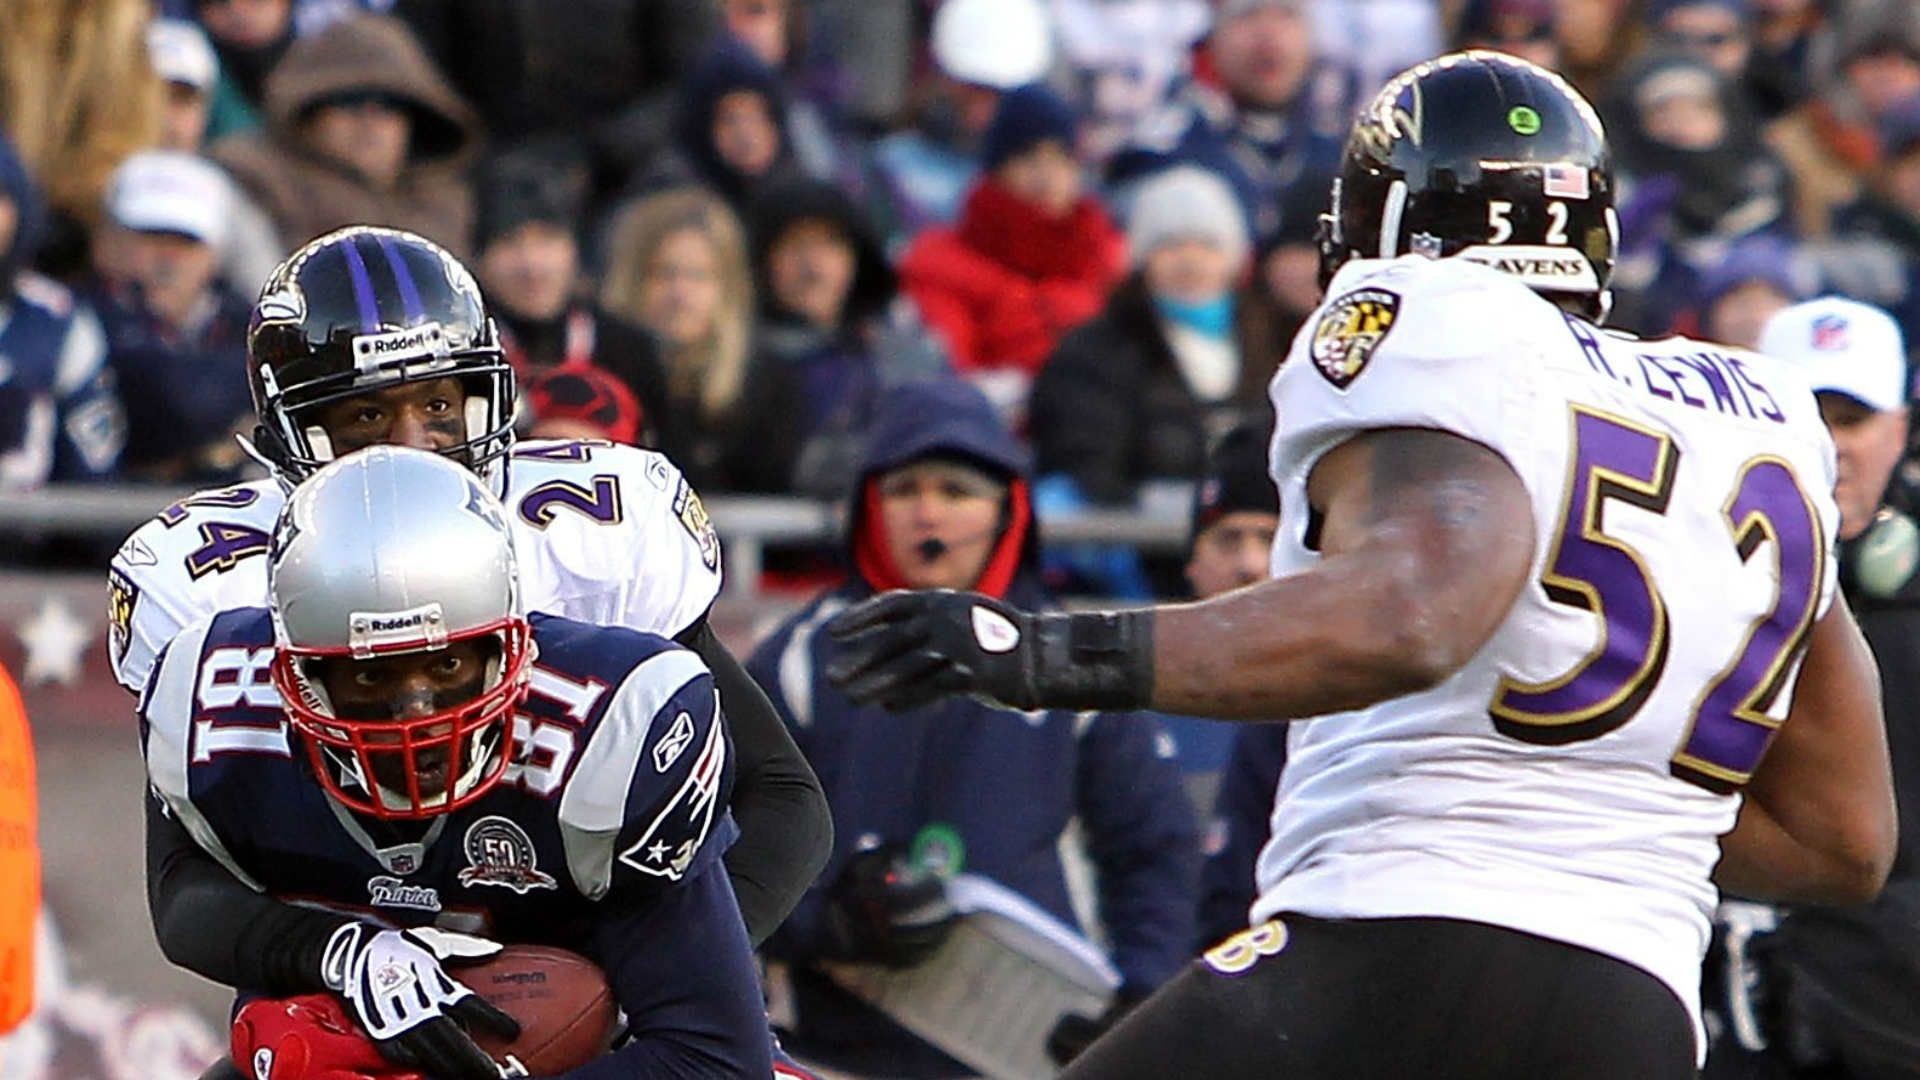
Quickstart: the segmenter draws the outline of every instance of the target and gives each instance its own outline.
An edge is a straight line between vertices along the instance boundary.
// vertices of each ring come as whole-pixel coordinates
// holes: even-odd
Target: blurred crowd
[[[1749,347],[1774,309],[1833,291],[1891,311],[1914,340],[1920,313],[1920,9],[1897,0],[625,0],[556,5],[521,0],[23,0],[0,9],[0,280],[9,308],[0,330],[0,486],[95,480],[215,483],[251,467],[231,436],[251,423],[240,361],[249,295],[277,259],[311,236],[353,222],[419,231],[472,263],[513,346],[527,432],[601,437],[664,449],[704,491],[845,495],[881,392],[944,371],[976,384],[1034,456],[1038,508],[1124,506],[1157,481],[1191,481],[1212,442],[1241,422],[1262,423],[1265,385],[1316,294],[1314,238],[1348,115],[1389,73],[1457,45],[1495,47],[1559,68],[1604,109],[1624,183],[1615,325],[1646,334],[1685,332]],[[1167,585],[1091,550],[1050,560],[1111,594]]]
[[[821,622],[868,592],[902,585],[965,587],[1028,598],[1063,589],[1124,597],[1224,591],[1262,576],[1276,512],[1264,467],[1268,381],[1318,298],[1316,236],[1350,116],[1392,73],[1457,46],[1496,48],[1560,70],[1602,109],[1622,183],[1613,326],[1754,347],[1773,313],[1833,293],[1880,308],[1920,342],[1920,3],[1907,0],[309,0],[8,0],[0,5],[0,492],[73,482],[223,483],[257,469],[232,437],[253,427],[242,355],[251,295],[279,259],[317,234],[353,223],[421,232],[473,267],[520,376],[522,433],[631,443],[664,450],[700,490],[852,498],[844,584],[776,630],[751,664],[820,770],[842,835],[826,884],[777,938],[818,1053],[879,1051],[894,1075],[949,1075],[953,1062],[872,1016],[806,965],[880,950],[832,912],[904,846],[965,832],[973,865],[1069,922],[1099,911],[1130,1002],[1244,917],[1256,836],[1202,831],[1163,748],[1157,719],[1018,714],[955,702],[973,721],[883,718],[816,684]],[[1191,560],[1160,568],[1113,544],[1040,550],[1032,515],[1086,508],[1139,508],[1171,485],[1193,485]],[[1259,823],[1285,752],[1283,729],[1249,737],[1220,797]],[[1229,736],[1169,720],[1190,774],[1218,775]],[[1099,889],[1052,849],[1069,834],[1091,851]],[[914,515],[938,495],[938,528]],[[1197,852],[1217,856],[1201,885]]]

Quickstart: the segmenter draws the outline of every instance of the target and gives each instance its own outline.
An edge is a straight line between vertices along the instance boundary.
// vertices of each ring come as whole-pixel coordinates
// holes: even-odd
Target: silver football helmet
[[[351,809],[383,818],[418,818],[447,813],[484,795],[505,772],[511,752],[511,712],[526,696],[533,652],[529,624],[521,607],[514,554],[504,509],[473,472],[440,454],[378,445],[330,463],[296,488],[279,517],[269,555],[269,595],[277,647],[272,674],[294,729],[306,739],[316,772],[330,793]],[[458,665],[446,650],[467,641],[481,641],[478,678],[428,692],[419,689],[423,675],[398,674],[408,656]],[[343,687],[355,697],[352,702],[338,700]]]

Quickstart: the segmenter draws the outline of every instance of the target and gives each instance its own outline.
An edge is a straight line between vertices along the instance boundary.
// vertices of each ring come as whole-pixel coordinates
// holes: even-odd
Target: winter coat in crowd
[[[236,482],[249,462],[232,435],[251,430],[254,409],[246,377],[246,334],[252,302],[223,282],[214,282],[185,330],[173,330],[149,311],[136,288],[96,295],[112,367],[126,408],[128,432],[122,470],[132,480],[198,486]]]
[[[500,305],[493,306],[507,356],[521,379],[562,370],[573,371],[590,368],[605,372],[621,384],[640,411],[634,441],[641,445],[658,445],[655,418],[665,411],[665,378],[652,337],[644,331],[583,298],[572,303],[555,318],[539,320],[517,316]]]
[[[1734,240],[1763,233],[1789,234],[1793,194],[1789,171],[1763,144],[1737,88],[1704,63],[1682,54],[1653,57],[1625,75],[1607,128],[1614,141],[1623,192],[1619,205],[1621,245],[1614,280],[1617,302],[1612,321],[1626,329],[1651,335],[1671,332],[1682,313],[1698,305],[1701,280]],[[1722,133],[1713,144],[1697,148],[1675,145],[1650,132],[1644,116],[1659,98],[1672,93],[1695,96],[1720,112]]]
[[[943,342],[956,369],[964,373],[1011,368],[1031,375],[1037,372],[1066,332],[1096,315],[1125,271],[1125,239],[1099,200],[1087,195],[1062,218],[1049,217],[987,176],[972,188],[956,225],[926,230],[909,246],[900,263],[902,284]]]
[[[111,370],[106,364],[105,337],[96,314],[64,287],[27,269],[45,230],[48,209],[12,143],[0,134],[0,198],[13,204],[17,220],[11,243],[0,254],[0,491],[37,487],[42,483],[107,479],[115,473],[125,442],[126,422]]]
[[[847,491],[883,389],[937,372],[942,360],[918,324],[896,313],[897,279],[869,222],[841,190],[820,181],[788,180],[770,187],[753,205],[749,224],[756,291],[761,307],[738,425],[741,437],[729,471],[734,489],[837,497]],[[855,250],[855,270],[839,325],[826,328],[783,306],[769,277],[768,264],[773,244],[794,225],[811,219],[834,226]]]
[[[394,10],[411,24],[454,86],[476,107],[490,136],[502,145],[541,135],[564,134],[590,154],[600,175],[599,191],[612,191],[667,141],[672,111],[672,89],[706,51],[718,23],[718,5],[709,0],[577,0],[557,4],[549,0],[401,0]]]
[[[1282,193],[1306,179],[1339,171],[1341,140],[1323,131],[1312,95],[1302,91],[1292,108],[1283,112],[1241,109],[1223,91],[1192,81],[1175,93],[1164,106],[1141,122],[1130,141],[1110,161],[1107,174],[1109,184],[1121,189],[1161,169],[1185,163],[1208,169],[1228,179],[1241,199],[1254,235],[1267,235],[1279,226],[1277,209]]]
[[[1152,480],[1187,480],[1200,474],[1210,442],[1240,421],[1267,409],[1266,389],[1286,342],[1274,340],[1262,306],[1237,302],[1232,344],[1238,353],[1238,372],[1226,396],[1204,397],[1184,370],[1171,337],[1184,329],[1158,311],[1139,274],[1122,284],[1100,316],[1068,334],[1037,378],[1030,403],[1029,424],[1040,475],[1066,474],[1089,500],[1109,503],[1130,500],[1142,483]]]
[[[906,843],[937,834],[963,862],[957,869],[991,878],[1069,925],[1083,926],[1080,913],[1096,913],[1128,996],[1150,992],[1189,960],[1198,855],[1193,813],[1155,717],[1134,713],[1017,712],[958,697],[904,714],[854,705],[821,674],[837,650],[821,626],[854,602],[905,581],[888,553],[875,478],[893,469],[929,457],[959,459],[1009,481],[1001,535],[976,587],[1027,608],[1051,606],[1036,578],[1025,456],[979,391],[952,379],[906,385],[888,393],[870,441],[849,525],[856,579],[820,598],[782,625],[753,655],[747,667],[770,694],[820,778],[834,811],[835,849],[824,874],[768,945],[769,955],[790,965],[799,1022],[789,1044],[797,1055],[856,1072],[899,1077],[960,1076],[969,1072],[831,982],[815,965],[834,957],[827,894],[854,854],[875,841]],[[1066,868],[1069,848],[1091,859],[1096,897],[1076,896]]]
[[[628,193],[637,196],[695,182],[719,195],[738,213],[744,215],[762,189],[797,176],[800,172],[787,123],[788,96],[778,74],[742,43],[730,37],[723,38],[683,81],[676,103],[671,147],[636,178]],[[722,99],[738,91],[759,94],[776,129],[779,143],[777,154],[764,172],[749,175],[722,157],[714,141],[714,121]]]
[[[462,257],[468,250],[473,218],[473,193],[461,174],[480,137],[472,111],[439,73],[404,23],[390,17],[365,15],[340,21],[317,34],[296,41],[266,82],[266,128],[219,142],[211,152],[276,224],[288,250],[332,229],[354,224],[384,225],[417,232]],[[404,105],[412,121],[409,160],[394,186],[383,189],[353,167],[315,152],[303,137],[302,126],[314,109],[333,98],[362,93],[379,94]]]
[[[1212,818],[1208,825],[1205,863],[1202,873],[1195,948],[1202,951],[1246,928],[1256,893],[1255,876],[1259,853],[1270,838],[1272,813],[1287,754],[1288,725],[1282,724],[1236,724],[1229,758],[1221,776]]]

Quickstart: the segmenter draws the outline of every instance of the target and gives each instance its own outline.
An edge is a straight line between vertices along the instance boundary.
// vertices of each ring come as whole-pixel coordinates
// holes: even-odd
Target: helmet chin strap
[[[1398,254],[1398,241],[1409,196],[1408,185],[1402,180],[1396,179],[1391,183],[1385,196],[1378,241],[1378,257],[1385,259],[1395,258]]]

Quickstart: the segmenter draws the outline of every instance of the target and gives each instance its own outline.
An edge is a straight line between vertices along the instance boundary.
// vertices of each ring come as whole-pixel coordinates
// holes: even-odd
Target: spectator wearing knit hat
[[[1211,439],[1262,408],[1281,342],[1271,341],[1244,304],[1250,244],[1236,200],[1226,182],[1202,169],[1183,167],[1160,173],[1141,186],[1127,229],[1134,270],[1099,317],[1069,334],[1039,375],[1030,404],[1030,430],[1042,475],[1065,474],[1084,498],[1099,503],[1127,502],[1149,480],[1185,480],[1199,474]]]
[[[128,436],[122,471],[143,481],[203,484],[238,480],[247,462],[233,436],[252,427],[253,408],[245,376],[245,335],[251,308],[250,299],[219,276],[219,253],[229,234],[234,196],[230,182],[218,168],[196,155],[174,151],[150,151],[132,156],[116,172],[107,192],[105,225],[94,247],[96,255],[114,251],[118,266],[101,266],[95,297],[106,335],[109,364],[117,378],[127,410]]]
[[[1124,238],[1097,197],[1088,192],[1076,152],[1076,119],[1069,105],[1049,88],[1035,83],[1003,96],[982,148],[986,173],[970,191],[958,223],[925,231],[910,245],[899,265],[903,285],[944,345],[956,369],[979,383],[1005,408],[1024,400],[1031,380],[1065,332],[1097,314],[1125,269]]]
[[[1210,725],[1226,730],[1228,749],[1215,796],[1212,815],[1203,840],[1204,863],[1195,947],[1204,950],[1243,928],[1254,897],[1254,864],[1269,834],[1269,820],[1280,775],[1286,759],[1286,724]],[[1268,473],[1267,453],[1269,429],[1265,423],[1235,428],[1217,444],[1196,487],[1192,526],[1192,553],[1185,572],[1196,598],[1205,599],[1269,577],[1267,560],[1279,521],[1278,493]],[[1176,727],[1176,739],[1186,732]]]
[[[959,215],[967,192],[980,171],[981,145],[1004,93],[1045,78],[1054,60],[1049,16],[1041,0],[943,0],[934,15],[929,47],[935,70],[912,127],[877,139],[872,151],[872,166],[884,193],[879,217],[891,240],[905,239],[928,227],[952,223]]]
[[[478,183],[478,223],[473,243],[478,255],[473,266],[500,329],[505,353],[521,378],[552,371],[599,371],[618,381],[649,417],[659,413],[665,393],[664,374],[651,338],[639,328],[604,310],[590,297],[582,267],[576,230],[587,184],[585,163],[570,154],[564,142],[528,145],[489,160]],[[642,426],[627,441],[652,446],[651,432]]]
[[[1714,342],[1747,349],[1758,349],[1763,327],[1772,315],[1813,293],[1813,270],[1797,247],[1775,236],[1761,235],[1734,244],[1720,262],[1706,271],[1701,282],[1696,324],[1683,332]]]

